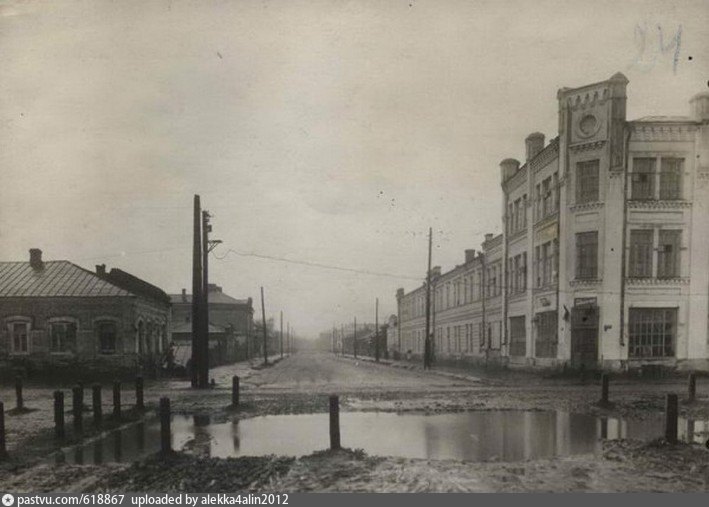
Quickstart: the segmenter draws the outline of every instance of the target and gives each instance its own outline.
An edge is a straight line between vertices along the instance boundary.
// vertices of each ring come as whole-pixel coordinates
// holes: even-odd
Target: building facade
[[[208,284],[209,320],[210,366],[228,363],[247,358],[248,353],[249,339],[253,331],[253,303],[252,298],[242,299],[236,299],[223,292],[222,287],[215,284]],[[176,348],[176,362],[185,367],[191,356],[192,322],[192,296],[183,289],[181,294],[170,294],[172,305],[172,316],[173,326],[172,339]]]
[[[627,80],[620,72],[604,82],[558,90],[559,134],[545,145],[545,135],[535,132],[526,138],[524,164],[508,157],[500,163],[502,198],[501,214],[504,233],[497,237],[487,236],[481,254],[466,252],[466,262],[443,275],[437,267],[432,274],[432,333],[437,357],[494,358],[512,366],[632,369],[651,364],[680,369],[709,369],[709,121],[709,92],[691,98],[689,117],[648,117],[630,121],[626,120]],[[422,354],[425,331],[425,286],[406,294],[401,289],[397,292],[403,353]]]
[[[170,329],[170,298],[160,289],[123,271],[114,269],[107,273],[104,265],[96,266],[96,272],[88,271],[68,261],[43,261],[41,249],[31,249],[29,262],[0,262],[0,363],[10,371],[15,368],[41,372],[62,368],[79,368],[83,373],[91,370],[103,372],[119,369],[134,371],[151,370],[162,365],[167,348]]]

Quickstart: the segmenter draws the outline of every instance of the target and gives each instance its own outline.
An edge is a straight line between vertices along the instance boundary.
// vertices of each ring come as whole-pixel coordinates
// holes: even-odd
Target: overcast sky
[[[374,299],[381,298],[381,318],[396,311],[395,290],[419,286],[425,273],[427,228],[435,228],[434,262],[446,270],[462,262],[464,248],[478,248],[485,232],[500,232],[501,199],[498,162],[507,157],[523,159],[525,135],[538,130],[551,139],[556,135],[557,89],[604,80],[620,70],[629,78],[628,116],[688,114],[688,98],[707,89],[709,74],[709,11],[705,1],[450,1],[446,0],[316,1],[59,1],[0,2],[0,260],[25,260],[30,247],[42,248],[45,259],[68,259],[90,269],[99,262],[124,269],[172,293],[191,287],[192,198],[196,192],[213,215],[213,237],[224,240],[210,263],[210,278],[232,296],[258,298],[259,285],[265,287],[267,316],[282,311],[302,336],[342,322],[374,320]],[[240,252],[388,274],[384,277],[227,253],[228,248]],[[674,64],[678,29],[682,40]]]

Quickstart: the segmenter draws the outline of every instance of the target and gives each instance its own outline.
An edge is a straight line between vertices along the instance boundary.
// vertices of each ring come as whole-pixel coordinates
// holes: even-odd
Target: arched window
[[[99,349],[99,353],[104,354],[116,354],[117,336],[117,324],[115,320],[102,319],[95,322],[95,326]]]
[[[76,353],[77,349],[77,334],[78,324],[77,319],[70,317],[55,317],[49,319],[50,353]]]
[[[10,354],[30,354],[30,340],[31,320],[29,317],[16,316],[6,319],[10,345]]]

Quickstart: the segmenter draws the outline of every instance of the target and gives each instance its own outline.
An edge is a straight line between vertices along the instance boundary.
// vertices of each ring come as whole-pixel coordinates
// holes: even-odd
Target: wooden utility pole
[[[286,335],[287,339],[287,348],[289,353],[292,353],[291,343],[291,339],[290,324],[291,323],[287,322],[287,331]]]
[[[379,362],[380,358],[379,337],[378,314],[378,298],[376,298],[375,307],[375,362]]]
[[[345,354],[345,339],[344,324],[341,324],[341,331],[340,335],[341,341],[341,355],[344,356]]]
[[[284,312],[280,311],[280,355],[281,359],[283,358],[284,354],[283,333],[283,313]]]
[[[199,195],[194,195],[193,239],[193,273],[192,296],[192,346],[191,369],[191,381],[192,387],[198,387],[198,373],[201,365],[200,352],[200,339],[202,330],[200,325],[201,313],[200,311],[202,284],[201,218],[200,199]]]
[[[264,300],[264,291],[262,286],[261,288],[261,294],[262,314],[263,336],[264,343],[263,346],[264,360],[264,364],[268,364],[267,334],[266,323]]]
[[[200,308],[201,312],[200,325],[201,329],[200,344],[200,361],[198,369],[198,388],[207,388],[209,383],[209,334],[208,273],[209,233],[211,230],[211,225],[209,225],[209,214],[206,210],[202,210],[202,280],[201,303]]]
[[[432,228],[429,228],[428,257],[428,266],[426,280],[426,323],[424,347],[424,369],[428,369],[431,367],[430,352],[430,325],[431,315],[430,308],[431,286],[431,268],[432,246]]]
[[[357,358],[357,321],[355,316],[354,319],[353,340],[353,353],[355,358]]]

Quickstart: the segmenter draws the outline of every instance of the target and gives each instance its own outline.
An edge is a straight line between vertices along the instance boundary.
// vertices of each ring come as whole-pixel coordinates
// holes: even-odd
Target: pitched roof
[[[84,269],[68,261],[44,261],[42,269],[34,269],[29,263],[25,262],[0,262],[0,297],[84,297],[131,296],[131,293],[102,279],[94,273]]]
[[[208,299],[210,303],[223,304],[244,305],[248,305],[249,303],[248,299],[236,299],[222,292],[216,291],[210,291]],[[192,294],[186,294],[183,299],[183,294],[169,294],[172,304],[191,304],[192,300]]]
[[[113,268],[110,272],[102,276],[98,275],[105,280],[134,294],[139,295],[162,302],[169,305],[171,301],[169,296],[159,288],[131,274],[119,269]]]

